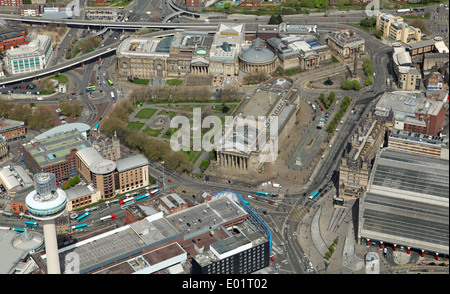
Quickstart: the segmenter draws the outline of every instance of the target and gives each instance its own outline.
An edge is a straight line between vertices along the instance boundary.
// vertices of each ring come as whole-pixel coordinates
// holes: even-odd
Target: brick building
[[[394,122],[393,126],[395,129],[436,136],[444,121],[445,117],[445,102],[442,100],[427,98],[423,93],[415,91],[396,91],[394,92],[385,92],[375,106],[376,111],[375,112],[376,115],[386,117],[392,113]]]
[[[16,7],[20,6],[24,4],[24,0],[0,0],[0,6],[12,7]]]
[[[13,47],[18,46],[29,43],[29,42],[25,40],[25,30],[24,30],[20,27],[14,26],[10,26],[5,22],[0,20],[0,52],[7,50]]]
[[[115,161],[104,159],[93,146],[79,151],[76,155],[76,169],[88,183],[92,182],[94,187],[100,191],[102,199],[110,198],[119,193],[123,193],[147,186],[149,185],[148,160],[142,155],[138,155]]]
[[[25,164],[33,173],[46,172],[54,173],[58,182],[66,180],[77,174],[77,172],[75,160],[77,151],[92,146],[78,130],[74,130],[65,133],[59,134],[37,141],[33,141],[22,147],[22,150]]]
[[[8,119],[1,117],[0,120],[0,135],[4,136],[5,137],[7,141],[12,141],[20,139],[25,138],[26,134],[25,123],[21,121],[19,121]]]

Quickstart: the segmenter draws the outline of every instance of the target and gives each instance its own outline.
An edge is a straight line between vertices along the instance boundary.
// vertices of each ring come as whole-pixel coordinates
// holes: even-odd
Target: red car
[[[325,14],[324,17],[328,17],[329,16]]]

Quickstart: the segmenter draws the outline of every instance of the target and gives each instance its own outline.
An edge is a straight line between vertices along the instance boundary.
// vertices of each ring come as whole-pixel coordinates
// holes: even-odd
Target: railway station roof
[[[405,152],[394,150],[388,147],[381,150],[377,155],[366,192],[361,200],[360,210],[359,233],[360,237],[423,249],[428,251],[449,254],[449,197],[448,193],[449,185],[449,169],[448,160],[424,155]]]

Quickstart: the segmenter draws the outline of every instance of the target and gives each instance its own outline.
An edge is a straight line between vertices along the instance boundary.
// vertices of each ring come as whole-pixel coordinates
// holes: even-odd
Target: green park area
[[[143,108],[134,116],[137,118],[146,119],[150,119],[157,111],[157,109],[149,108]]]

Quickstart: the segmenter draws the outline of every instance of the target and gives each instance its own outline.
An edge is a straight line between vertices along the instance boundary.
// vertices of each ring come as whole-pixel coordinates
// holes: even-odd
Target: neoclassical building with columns
[[[248,49],[242,50],[239,56],[239,66],[240,70],[246,73],[253,74],[268,74],[273,72],[277,69],[278,65],[278,59],[277,55],[270,50],[264,47],[264,41],[258,38],[252,41],[252,45]]]

